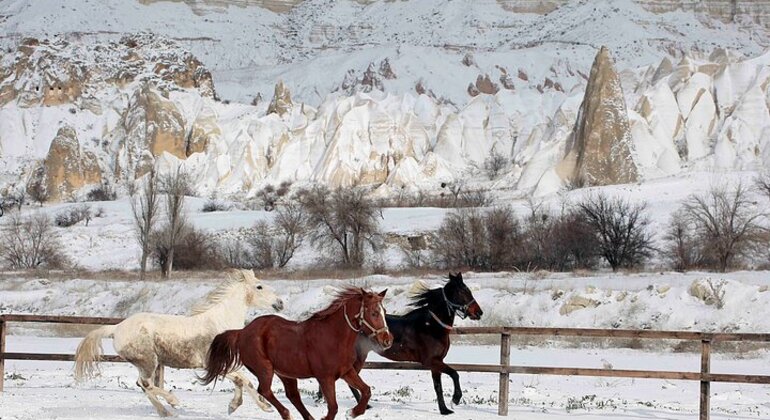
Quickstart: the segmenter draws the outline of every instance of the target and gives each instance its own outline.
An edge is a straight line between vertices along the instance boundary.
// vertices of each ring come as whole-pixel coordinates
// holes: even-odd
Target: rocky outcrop
[[[184,117],[173,102],[162,96],[160,92],[155,90],[147,84],[134,92],[115,132],[110,135],[111,139],[117,143],[116,174],[139,177],[147,173],[155,157],[168,153],[180,159],[184,159],[191,153],[205,148],[204,140],[206,131],[204,122],[199,123],[197,135],[193,137],[194,145],[186,137],[185,127],[186,123]]]
[[[607,48],[602,47],[595,58],[590,74],[583,101],[580,108],[573,132],[568,141],[568,153],[558,169],[559,175],[576,186],[596,186],[629,183],[637,181],[638,177],[637,168],[631,155],[632,143],[626,106],[619,78]]]
[[[62,38],[43,40],[28,38],[22,41],[14,52],[0,60],[0,107],[13,101],[21,107],[48,106],[71,104],[100,113],[98,96],[109,88],[123,88],[132,82],[151,83],[164,90],[195,89],[204,97],[217,98],[211,74],[194,56],[180,48],[175,42],[162,37],[146,34],[124,36],[119,42],[88,44],[68,41]]]
[[[276,85],[274,90],[274,94],[267,111],[268,114],[275,113],[282,116],[288,112],[291,108],[293,106],[289,89],[284,85],[283,81],[279,81]]]
[[[101,184],[102,174],[96,157],[92,152],[82,151],[75,129],[65,125],[59,129],[56,136],[51,143],[50,147],[42,167],[42,181],[48,194],[48,200],[56,202],[68,198],[77,191],[86,186]]]

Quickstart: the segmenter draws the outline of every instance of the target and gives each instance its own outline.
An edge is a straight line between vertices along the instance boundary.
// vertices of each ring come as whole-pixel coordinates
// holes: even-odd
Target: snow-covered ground
[[[566,377],[535,375],[512,375],[510,381],[510,419],[607,419],[622,418],[667,419],[693,419],[698,413],[699,387],[698,382]],[[154,409],[134,384],[136,375],[134,368],[125,364],[102,364],[102,376],[88,383],[76,384],[72,377],[72,364],[67,362],[29,362],[9,361],[6,365],[6,390],[0,397],[0,419],[135,419],[156,417]],[[639,369],[698,370],[699,357],[693,354],[664,354],[615,349],[585,350],[522,347],[512,349],[511,362],[519,365],[602,367],[609,363],[615,368]],[[373,386],[373,408],[362,418],[411,419],[439,418],[432,383],[428,372],[394,371],[364,371],[363,379]],[[193,371],[166,369],[166,386],[180,398],[181,406],[175,413],[179,419],[243,418],[278,419],[278,414],[261,412],[252,401],[246,399],[243,407],[228,417],[226,413],[231,394],[230,383],[219,384],[215,390],[197,384]],[[712,384],[712,419],[760,419],[770,417],[770,386],[758,385]],[[498,376],[494,374],[460,373],[465,402],[455,408],[457,419],[497,419]],[[730,356],[714,355],[712,363],[714,372],[770,374],[770,353],[764,352],[754,357],[736,360]],[[73,352],[77,344],[77,339],[48,339],[11,336],[8,343],[9,351]],[[496,363],[499,353],[497,346],[455,345],[447,356],[447,361],[459,363]],[[318,419],[326,412],[325,407],[315,404],[310,394],[318,389],[313,380],[301,380],[300,387],[304,402]],[[341,410],[352,408],[354,402],[344,384],[339,381],[338,390]],[[291,406],[282,394],[280,383],[275,382],[273,388],[283,403]],[[445,377],[444,388],[447,395],[451,394],[451,382]]]
[[[766,308],[770,305],[770,272],[738,272],[725,274],[687,273],[594,274],[582,277],[571,274],[467,273],[463,276],[486,314],[481,321],[460,320],[458,326],[516,325],[708,331],[770,332]],[[565,418],[602,419],[621,418],[692,419],[698,411],[698,382],[515,375],[511,376],[511,419],[558,419]],[[143,311],[183,314],[218,283],[220,276],[199,274],[188,280],[180,276],[168,281],[117,280],[102,273],[103,279],[77,279],[35,278],[7,272],[0,284],[0,313],[70,314],[100,316],[123,316]],[[130,365],[104,364],[102,377],[82,385],[74,384],[71,363],[9,361],[6,365],[6,392],[0,396],[0,419],[128,419],[154,417],[155,412],[134,384],[136,374]],[[673,342],[633,349],[639,343],[583,341],[522,341],[516,338],[510,361],[515,365],[698,371],[699,355]],[[374,387],[374,408],[364,418],[426,419],[438,417],[429,373],[423,372],[366,371],[363,378]],[[167,383],[183,402],[176,416],[187,419],[224,418],[230,397],[229,384],[220,384],[214,392],[195,383],[193,372],[168,370]],[[712,393],[713,419],[770,418],[770,385],[713,384]],[[283,315],[298,320],[327,305],[340,279],[312,280],[267,280],[287,303]],[[7,351],[73,352],[80,338],[62,336],[81,335],[86,331],[65,326],[46,329],[12,323]],[[457,408],[456,419],[495,419],[498,379],[495,374],[461,374],[466,402]],[[770,348],[714,349],[712,371],[722,373],[770,374]],[[385,305],[391,314],[407,311],[409,291],[418,279],[436,287],[443,281],[438,275],[418,277],[372,276],[346,281],[378,290],[389,288]],[[493,364],[500,360],[495,337],[456,341],[448,357],[449,362]],[[706,278],[724,286],[724,307],[720,309],[691,294],[692,284],[701,284]],[[259,412],[253,403],[248,401],[232,418],[274,419],[277,415]],[[312,381],[301,381],[302,396],[319,418],[326,409],[313,404],[309,395],[317,388]],[[340,383],[341,406],[346,410],[354,403]],[[592,303],[588,307],[562,311],[582,298]],[[104,341],[107,354],[112,351],[109,340]],[[449,380],[445,380],[445,391],[451,392]]]

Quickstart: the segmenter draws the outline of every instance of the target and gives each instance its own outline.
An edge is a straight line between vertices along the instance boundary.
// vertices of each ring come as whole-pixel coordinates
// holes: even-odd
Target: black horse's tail
[[[199,377],[199,381],[205,385],[214,382],[216,386],[216,379],[229,373],[241,366],[238,347],[238,341],[240,336],[241,330],[228,330],[216,336],[209,348],[207,359],[206,372],[205,376]]]

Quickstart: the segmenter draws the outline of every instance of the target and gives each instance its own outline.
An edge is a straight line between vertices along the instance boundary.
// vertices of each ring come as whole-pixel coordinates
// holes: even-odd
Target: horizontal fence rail
[[[500,335],[500,364],[451,364],[454,369],[465,372],[494,373],[499,375],[498,414],[505,416],[508,412],[509,378],[511,374],[525,374],[655,379],[700,381],[700,420],[709,420],[710,402],[710,382],[758,384],[770,384],[770,375],[716,374],[710,372],[710,356],[712,344],[718,342],[747,342],[770,343],[770,333],[713,333],[685,331],[622,330],[604,329],[511,327],[457,327],[451,333],[455,335]],[[510,365],[510,336],[575,337],[699,341],[701,345],[701,371],[659,371],[530,366],[520,366]],[[0,392],[3,392],[4,360],[75,361],[75,354],[6,352],[6,336],[9,323],[43,323],[97,325],[113,325],[121,322],[123,318],[29,315],[0,315]],[[369,362],[365,364],[365,369],[397,370],[428,370],[421,365],[414,363],[390,362]],[[103,355],[100,360],[107,362],[126,362],[118,355]],[[162,386],[163,370],[161,365],[157,376],[159,380],[158,386]]]

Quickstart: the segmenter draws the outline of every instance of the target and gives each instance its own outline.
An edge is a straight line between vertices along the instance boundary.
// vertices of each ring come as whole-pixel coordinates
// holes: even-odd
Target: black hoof
[[[442,409],[444,410],[440,410],[440,413],[443,415],[447,415],[455,413],[451,410],[447,409]]]
[[[367,410],[372,409],[372,406],[368,404],[367,404],[366,408]]]
[[[462,397],[462,395],[457,395],[459,396],[453,396],[452,401],[454,405],[459,405],[461,401]]]

